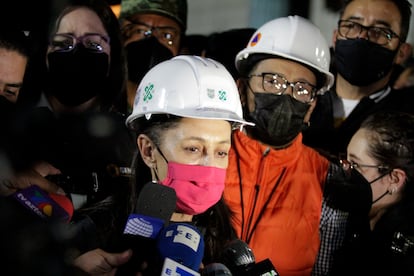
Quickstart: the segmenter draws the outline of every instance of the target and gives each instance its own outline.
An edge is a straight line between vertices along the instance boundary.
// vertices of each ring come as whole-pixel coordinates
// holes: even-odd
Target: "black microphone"
[[[176,207],[176,194],[174,189],[157,183],[149,182],[143,186],[139,194],[134,212],[129,216],[124,230],[122,249],[129,248],[133,248],[133,255],[127,264],[121,266],[118,270],[117,275],[134,275],[140,268],[143,262],[147,262],[148,265],[158,260],[158,255],[156,245],[157,238],[160,232],[169,222]]]
[[[279,274],[269,258],[256,263],[254,255],[251,248],[243,241],[239,239],[234,239],[227,244],[221,256],[221,262],[229,268],[233,275],[250,276],[260,276],[264,275],[269,276],[278,276]]]
[[[203,268],[201,272],[201,276],[231,276],[233,275],[229,269],[224,264],[220,263],[210,263]]]
[[[162,229],[157,240],[157,248],[159,256],[159,260],[163,262],[160,273],[155,273],[150,275],[160,275],[164,276],[179,275],[198,276],[204,253],[204,239],[197,227],[187,223],[173,223]]]

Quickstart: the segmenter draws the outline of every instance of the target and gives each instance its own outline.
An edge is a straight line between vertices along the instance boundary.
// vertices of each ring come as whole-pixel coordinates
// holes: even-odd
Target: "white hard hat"
[[[242,124],[255,125],[244,120],[237,86],[232,76],[222,64],[212,59],[197,56],[187,55],[180,55],[158,64],[150,69],[143,78],[138,87],[135,98],[132,114],[127,118],[126,123],[128,127],[133,128],[132,122],[136,119],[144,116],[148,119],[154,114],[170,114],[183,117],[225,120]]]
[[[249,63],[249,57],[256,54],[266,54],[273,55],[296,61],[315,69],[324,77],[323,87],[317,93],[322,93],[329,89],[334,84],[334,78],[333,74],[329,72],[330,60],[330,52],[328,44],[321,32],[315,25],[305,18],[296,15],[278,18],[270,21],[261,26],[252,36],[247,45],[247,47],[239,52],[236,57],[235,62],[236,67],[241,74],[246,69],[250,70],[252,68],[245,68]]]

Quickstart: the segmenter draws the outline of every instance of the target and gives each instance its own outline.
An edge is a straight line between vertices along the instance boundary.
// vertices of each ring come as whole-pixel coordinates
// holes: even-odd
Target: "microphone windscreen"
[[[229,270],[233,271],[232,267],[233,268],[240,268],[255,263],[255,257],[253,253],[251,248],[243,241],[239,239],[234,239],[227,243],[221,255],[221,262],[231,269]]]
[[[135,208],[134,213],[129,216],[124,230],[124,234],[127,234],[145,237],[155,239],[160,231],[170,219],[176,207],[176,194],[174,189],[157,183],[149,182],[143,186],[138,196]]]
[[[60,196],[55,194],[49,194],[36,185],[32,185],[27,188],[15,192],[12,196],[16,200],[32,212],[44,219],[49,219],[62,221],[66,222],[70,221],[73,214],[73,206],[69,198],[64,196]]]
[[[201,276],[232,276],[232,274],[230,270],[224,264],[220,263],[211,263],[207,265],[206,265],[201,272]]]
[[[157,242],[157,247],[159,255],[163,259],[169,258],[195,271],[199,270],[204,254],[204,240],[202,235],[196,227],[190,224],[184,223],[172,223],[160,232]]]
[[[152,182],[149,182],[144,185],[139,194],[138,197],[134,212],[137,214],[142,214],[151,217],[155,217],[167,222],[169,221],[176,207],[176,203],[177,199],[176,194],[174,189],[161,184]]]

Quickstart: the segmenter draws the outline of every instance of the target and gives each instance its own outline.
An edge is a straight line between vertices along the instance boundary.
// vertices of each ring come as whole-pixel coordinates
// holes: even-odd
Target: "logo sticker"
[[[212,99],[214,98],[215,94],[215,90],[213,89],[207,89],[207,96]]]
[[[220,90],[218,91],[219,97],[219,99],[223,101],[227,101],[227,95],[226,91],[222,90]]]
[[[261,37],[261,33],[257,33],[253,39],[251,40],[250,45],[252,47],[254,46],[260,41]]]
[[[150,83],[144,88],[144,94],[143,101],[146,102],[150,101],[153,98],[154,84]]]

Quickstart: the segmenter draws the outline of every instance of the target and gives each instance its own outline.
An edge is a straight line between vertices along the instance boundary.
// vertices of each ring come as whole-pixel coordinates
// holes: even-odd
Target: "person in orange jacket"
[[[238,237],[248,244],[258,262],[269,258],[281,276],[310,275],[317,256],[320,244],[319,229],[320,225],[325,186],[336,170],[336,164],[327,159],[311,148],[302,143],[302,129],[308,125],[310,115],[316,104],[316,95],[330,89],[335,79],[329,71],[330,56],[328,44],[318,28],[308,20],[298,16],[288,16],[269,21],[259,28],[251,37],[246,47],[237,54],[235,62],[237,69],[241,76],[237,81],[244,110],[244,118],[256,124],[235,132],[233,136],[233,144],[229,157],[224,198],[234,214],[233,221]]]

